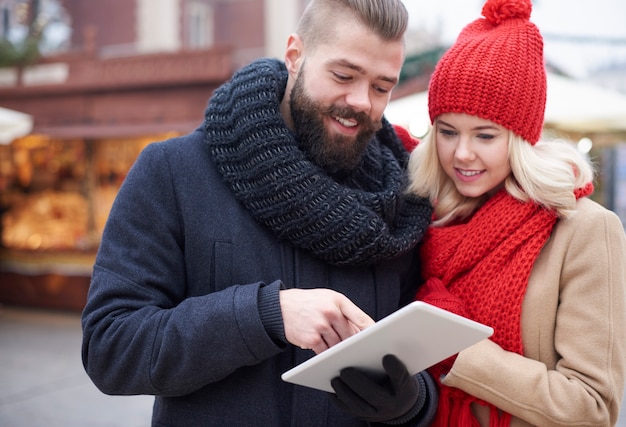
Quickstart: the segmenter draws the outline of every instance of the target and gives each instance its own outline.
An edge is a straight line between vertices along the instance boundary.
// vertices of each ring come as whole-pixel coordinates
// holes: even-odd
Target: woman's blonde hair
[[[547,209],[554,210],[559,217],[567,217],[575,211],[576,198],[574,194],[574,189],[583,187],[594,179],[594,172],[591,163],[570,143],[562,140],[540,141],[532,145],[513,132],[509,132],[509,159],[511,167],[511,173],[504,183],[506,191],[515,198],[521,201],[531,200]],[[435,218],[434,225],[444,225],[456,220],[461,220],[469,216],[486,201],[487,196],[476,198],[465,197],[458,192],[453,182],[442,169],[439,159],[436,146],[437,124],[435,123],[429,132],[411,154],[408,167],[410,182],[408,191],[422,197],[428,197],[435,207]]]

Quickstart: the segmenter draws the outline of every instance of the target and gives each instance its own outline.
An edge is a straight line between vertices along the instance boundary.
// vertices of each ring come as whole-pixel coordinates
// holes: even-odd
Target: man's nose
[[[354,85],[349,92],[346,97],[346,103],[357,112],[363,112],[368,113],[371,109],[370,89],[368,85],[362,84]]]

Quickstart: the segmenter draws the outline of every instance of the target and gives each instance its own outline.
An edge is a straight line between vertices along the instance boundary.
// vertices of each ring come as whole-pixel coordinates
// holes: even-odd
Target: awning
[[[547,80],[547,97],[544,128],[555,129],[568,133],[585,134],[626,134],[626,95],[616,91],[605,88],[586,82],[548,73]],[[428,113],[428,97],[427,92],[420,92],[391,101],[385,111],[386,118],[392,123],[407,127],[415,136],[422,137],[431,125]]]
[[[161,123],[113,124],[109,125],[99,124],[87,124],[56,126],[40,126],[36,125],[31,133],[45,135],[51,138],[64,139],[96,139],[119,138],[133,137],[162,134],[172,132],[183,134],[191,132],[197,128],[201,124],[202,118],[197,121],[186,121],[166,123]]]
[[[27,114],[6,108],[0,107],[0,144],[7,145],[17,138],[24,136],[30,133],[33,127],[33,120],[32,116]]]

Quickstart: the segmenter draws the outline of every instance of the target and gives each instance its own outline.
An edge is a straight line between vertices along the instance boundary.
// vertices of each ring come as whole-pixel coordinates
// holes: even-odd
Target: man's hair
[[[311,0],[304,12],[298,24],[296,31],[305,43],[312,47],[322,43],[331,43],[334,36],[334,31],[348,18],[354,19],[385,41],[402,40],[408,24],[408,13],[401,0]]]

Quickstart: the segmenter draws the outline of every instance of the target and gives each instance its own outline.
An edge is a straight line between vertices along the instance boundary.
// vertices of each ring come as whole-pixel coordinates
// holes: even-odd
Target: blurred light
[[[585,154],[589,153],[593,146],[593,141],[589,138],[585,137],[580,139],[577,145],[578,151],[584,154]]]
[[[423,138],[428,132],[430,128],[430,121],[428,116],[423,117],[419,117],[414,119],[410,121],[408,131],[414,136],[419,139]]]

